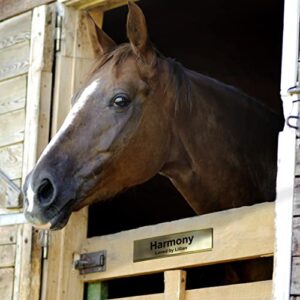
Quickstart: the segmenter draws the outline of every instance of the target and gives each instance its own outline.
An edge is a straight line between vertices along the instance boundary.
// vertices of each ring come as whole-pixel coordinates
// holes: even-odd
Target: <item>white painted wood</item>
[[[274,273],[273,300],[288,300],[290,296],[291,255],[292,237],[293,202],[294,184],[295,158],[295,132],[286,125],[279,137],[278,158],[277,193],[276,210],[276,233],[275,254]],[[297,113],[297,108],[293,112],[293,102],[294,98],[288,95],[287,90],[296,85],[297,76],[298,58],[299,16],[299,0],[286,0],[285,4],[283,44],[281,91],[285,117],[286,118],[291,114]]]

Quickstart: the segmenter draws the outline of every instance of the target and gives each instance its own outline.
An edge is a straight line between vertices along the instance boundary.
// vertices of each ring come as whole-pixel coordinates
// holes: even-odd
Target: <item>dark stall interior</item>
[[[174,58],[185,66],[239,88],[251,96],[263,102],[272,109],[281,114],[280,83],[281,50],[283,17],[283,0],[246,1],[228,0],[192,1],[183,2],[178,0],[169,1],[155,0],[142,0],[137,3],[142,9],[147,19],[150,36],[156,47],[166,56]],[[148,182],[133,188],[109,201],[92,205],[89,210],[89,223],[88,236],[102,235],[147,225],[193,216],[194,212],[167,179],[158,175]],[[126,25],[127,6],[106,12],[104,20],[104,30],[118,43],[126,42]]]

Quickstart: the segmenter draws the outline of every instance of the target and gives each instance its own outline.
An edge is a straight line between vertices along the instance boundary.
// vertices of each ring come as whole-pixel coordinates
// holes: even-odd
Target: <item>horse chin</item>
[[[69,211],[63,210],[65,211],[62,211],[49,222],[51,224],[49,229],[52,230],[59,230],[66,226],[67,223],[69,219],[72,212],[73,211]]]
[[[73,201],[69,201],[60,211],[59,213],[52,218],[49,222],[51,224],[49,229],[52,230],[59,230],[66,226],[73,210]]]

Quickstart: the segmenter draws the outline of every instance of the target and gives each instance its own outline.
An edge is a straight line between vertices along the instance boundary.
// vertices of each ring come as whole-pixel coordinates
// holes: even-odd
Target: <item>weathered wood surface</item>
[[[33,13],[31,42],[30,59],[30,66],[28,76],[28,82],[25,131],[24,148],[23,179],[34,166],[41,152],[49,142],[51,100],[52,86],[52,71],[54,51],[55,12],[53,7],[42,6],[35,9]]]
[[[295,180],[295,187],[294,196],[293,213],[294,217],[299,216],[300,216],[300,177],[296,177]]]
[[[293,256],[300,256],[300,217],[294,217],[293,220],[293,235],[292,252]],[[299,279],[300,281],[300,278]]]
[[[11,179],[16,179],[21,178],[22,170],[23,145],[24,144],[20,143],[18,144],[6,147],[0,148],[0,169]]]
[[[11,225],[13,226],[1,226],[0,229],[0,245],[16,244],[17,234],[17,226],[15,225]]]
[[[15,1],[7,0],[0,0],[0,20],[3,20],[8,18],[19,14],[23,12],[31,10],[33,8],[47,3],[54,2],[54,0],[13,0]]]
[[[253,206],[229,210],[161,224],[137,229],[115,234],[99,237],[94,237],[82,242],[82,248],[81,253],[88,252],[94,252],[103,249],[107,249],[107,267],[106,272],[88,274],[80,276],[83,281],[88,281],[103,280],[111,278],[157,272],[177,268],[179,269],[188,267],[219,263],[263,256],[272,255],[274,248],[274,203],[264,203]],[[156,259],[133,263],[133,242],[137,240],[176,233],[195,230],[204,228],[213,228],[213,249],[209,251],[169,257],[162,259]]]
[[[0,133],[1,131],[0,138],[0,147],[1,147],[20,142],[24,141],[25,120],[25,111],[26,110],[23,109],[19,110],[4,114],[0,115]]]
[[[260,281],[262,282],[257,282],[224,286],[207,288],[188,290],[185,293],[185,300],[244,300],[271,300],[272,298],[271,292],[272,288],[272,281]],[[112,300],[164,300],[166,299],[164,294],[155,294],[151,295],[117,298]]]
[[[15,76],[27,73],[29,68],[29,56],[30,44],[28,40],[23,42],[19,43],[7,48],[1,49],[0,54],[1,59],[0,62],[0,80],[8,79]]]
[[[0,169],[0,207],[3,208],[13,208],[20,207],[20,196],[21,192],[18,186],[17,187],[13,181],[11,181]]]
[[[22,75],[24,76],[19,76],[11,79],[0,82],[0,115],[3,114],[20,109],[24,108],[25,106],[26,94],[26,89],[27,79],[26,75]]]
[[[16,246],[15,244],[12,244],[8,245],[0,245],[0,268],[7,267],[13,267],[15,263]]]
[[[292,260],[292,268],[291,285],[291,295],[299,295],[300,297],[300,257],[293,257]]]
[[[14,268],[1,268],[0,271],[0,296],[2,300],[8,300],[12,299],[13,289],[13,288]]]
[[[23,14],[2,22],[0,24],[0,49],[6,48],[14,45],[18,43],[23,42],[27,40],[30,40],[31,24],[31,12],[27,12]]]

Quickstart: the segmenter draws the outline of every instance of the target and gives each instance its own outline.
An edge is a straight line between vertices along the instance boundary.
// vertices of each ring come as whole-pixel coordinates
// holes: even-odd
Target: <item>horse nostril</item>
[[[37,198],[40,203],[45,205],[50,203],[53,198],[54,190],[54,188],[52,184],[49,179],[43,179],[37,191]]]

